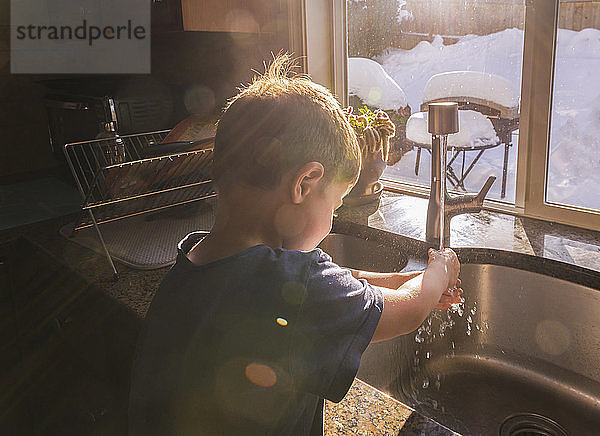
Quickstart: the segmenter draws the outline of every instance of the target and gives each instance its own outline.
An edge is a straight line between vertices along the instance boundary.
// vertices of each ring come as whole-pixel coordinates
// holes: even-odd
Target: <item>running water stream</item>
[[[455,340],[450,341],[450,347],[446,349],[443,356],[439,355],[442,351],[439,347],[435,347],[436,338],[441,338],[448,335],[450,340],[461,334],[472,337],[473,328],[478,332],[482,332],[489,327],[486,322],[483,327],[474,321],[477,310],[477,301],[473,301],[470,306],[464,299],[462,303],[456,304],[446,311],[434,311],[416,331],[414,338],[418,345],[414,351],[413,364],[409,375],[407,387],[402,383],[403,392],[408,395],[417,403],[444,412],[444,408],[434,399],[435,395],[422,395],[428,390],[433,389],[439,391],[443,384],[443,378],[432,363],[434,361],[453,358],[455,354]],[[432,135],[432,190],[429,201],[434,192],[434,184],[438,185],[437,196],[439,228],[439,251],[443,250],[445,245],[444,236],[446,232],[445,226],[446,182],[448,134],[459,132],[457,103],[430,103],[428,115],[428,130]],[[433,165],[436,150],[439,158],[438,166]],[[467,322],[463,330],[463,320]]]
[[[414,340],[418,345],[409,348],[414,354],[410,371],[405,379],[408,383],[403,383],[403,392],[413,399],[414,403],[446,413],[443,406],[434,399],[440,395],[432,392],[443,390],[444,376],[431,368],[437,367],[433,362],[454,358],[461,351],[456,349],[456,345],[454,340],[449,341],[450,346],[443,352],[435,343],[442,338],[451,339],[459,334],[471,337],[473,341],[477,341],[476,337],[489,329],[488,323],[481,319],[478,309],[478,301],[460,303],[445,311],[434,311],[417,330],[414,335]],[[431,396],[427,394],[431,390]]]
[[[446,173],[447,145],[448,135],[442,135],[439,143],[440,151],[439,149],[440,157],[440,174],[438,175],[440,183],[439,220],[439,250],[444,250],[445,214],[446,181]]]

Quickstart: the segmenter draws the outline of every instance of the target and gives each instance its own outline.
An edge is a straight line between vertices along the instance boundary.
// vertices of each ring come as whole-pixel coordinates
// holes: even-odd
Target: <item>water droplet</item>
[[[429,387],[429,381],[427,378],[423,380],[423,382],[422,386],[425,390],[426,389]]]
[[[426,358],[429,359],[430,357],[430,352],[427,352],[426,354]]]

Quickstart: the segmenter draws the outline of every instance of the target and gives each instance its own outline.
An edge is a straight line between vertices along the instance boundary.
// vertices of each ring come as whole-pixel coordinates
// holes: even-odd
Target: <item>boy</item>
[[[219,122],[215,142],[213,175],[219,194],[215,224],[209,234],[191,233],[180,243],[178,258],[155,295],[139,340],[133,374],[130,401],[130,435],[299,435],[322,434],[322,398],[340,402],[350,386],[358,369],[362,353],[370,342],[388,339],[415,330],[434,307],[443,308],[460,301],[460,291],[447,291],[458,284],[459,263],[453,251],[436,252],[424,273],[379,274],[341,269],[316,247],[331,229],[333,212],[357,180],[361,158],[355,134],[339,104],[327,90],[303,77],[288,77],[290,61],[288,56],[276,58],[266,73],[232,99]]]

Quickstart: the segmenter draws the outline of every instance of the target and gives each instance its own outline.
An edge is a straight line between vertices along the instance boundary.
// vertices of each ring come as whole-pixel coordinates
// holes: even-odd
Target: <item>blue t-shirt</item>
[[[176,262],[163,281],[152,302],[139,338],[133,370],[129,409],[129,435],[305,435],[322,433],[322,398],[337,402],[345,396],[357,372],[362,354],[372,338],[384,308],[381,290],[353,277],[349,271],[334,264],[329,256],[319,249],[308,252],[271,248],[265,245],[253,246],[229,257],[202,265],[194,265],[185,255],[206,233],[189,234],[180,244]]]

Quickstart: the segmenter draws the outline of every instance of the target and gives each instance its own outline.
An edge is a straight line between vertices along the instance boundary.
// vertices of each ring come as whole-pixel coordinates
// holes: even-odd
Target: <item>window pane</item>
[[[584,2],[560,1],[555,66],[553,99],[546,194],[546,202],[598,210],[600,209],[600,11],[600,2]]]
[[[447,155],[450,166],[448,187],[461,191],[478,191],[491,173],[498,178],[487,197],[514,203],[515,193],[519,106],[524,31],[525,0],[347,0],[349,55],[348,75],[350,102],[356,109],[364,105],[386,110],[397,124],[397,135],[384,177],[428,186],[430,181],[430,137],[427,132],[425,114],[419,114],[422,104],[435,99],[468,102],[470,111],[461,111],[459,133],[449,137],[449,144],[457,147]],[[501,193],[504,169],[506,169],[504,198]]]

